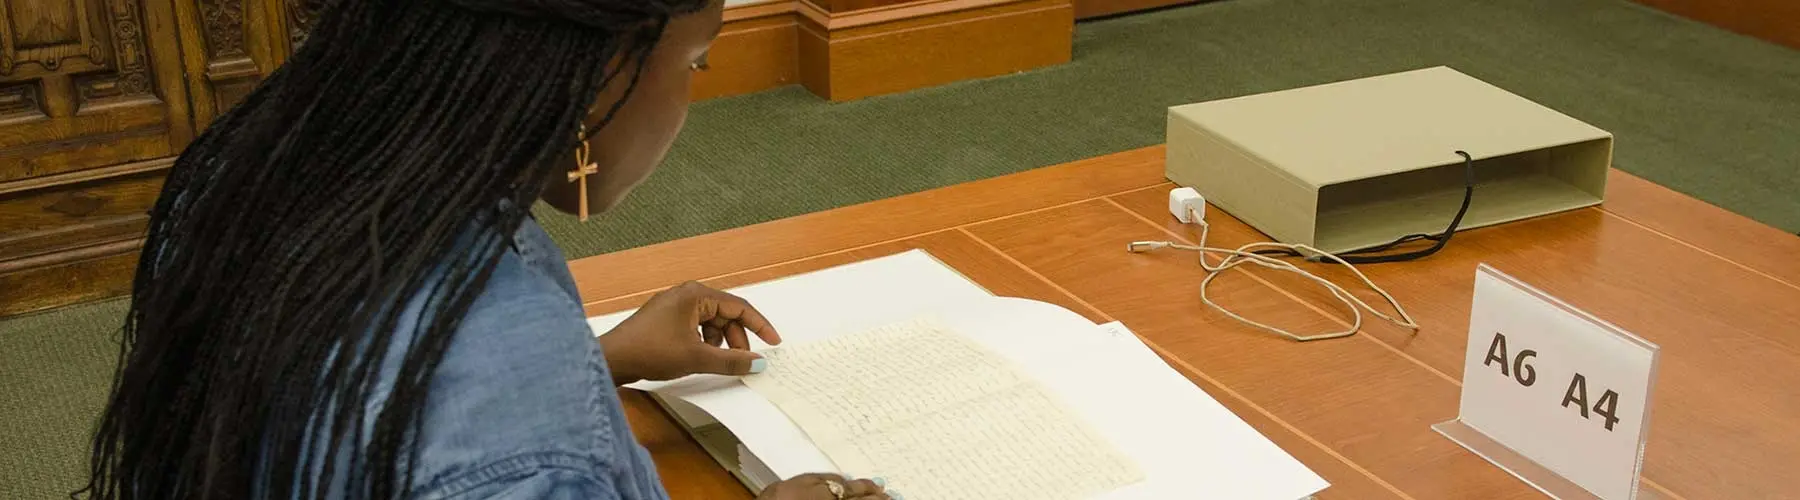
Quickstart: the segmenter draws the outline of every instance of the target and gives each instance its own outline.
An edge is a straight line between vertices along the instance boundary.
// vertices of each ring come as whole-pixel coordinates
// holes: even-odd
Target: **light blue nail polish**
[[[874,477],[869,479],[879,487],[886,488],[886,482],[884,478],[878,477]]]
[[[753,374],[765,371],[767,367],[767,360],[765,359],[759,358],[752,361],[749,372]]]
[[[896,491],[886,491],[885,493],[893,500],[904,500],[903,495]]]

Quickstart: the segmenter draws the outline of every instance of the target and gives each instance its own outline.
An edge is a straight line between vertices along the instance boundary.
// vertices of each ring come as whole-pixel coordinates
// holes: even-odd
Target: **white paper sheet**
[[[929,312],[941,305],[992,298],[990,293],[922,250],[909,251],[737,288],[729,291],[753,303],[784,336],[784,345],[825,338],[836,333],[855,331]],[[782,478],[818,471],[837,472],[834,466],[776,407],[731,377],[698,375],[667,382],[640,382],[626,387],[655,392],[665,399],[688,403],[693,406],[672,405],[682,419],[697,427],[717,421],[712,415],[728,414],[733,417],[721,422],[748,448],[758,453],[763,463]],[[625,320],[634,310],[589,318],[589,325],[599,336]],[[754,350],[769,347],[755,337],[750,338]]]
[[[1165,362],[1121,322],[1102,324],[1094,332],[1109,340],[1110,353],[1120,371],[1117,378],[1133,380],[1139,394],[1156,394],[1158,408],[1139,416],[1144,429],[1134,429],[1132,441],[1141,443],[1161,439],[1168,442],[1159,446],[1169,459],[1142,464],[1154,481],[1161,483],[1171,478],[1187,478],[1193,485],[1184,498],[1261,499],[1291,499],[1306,498],[1328,487],[1329,483],[1281,449]],[[1174,498],[1122,491],[1110,498]],[[1190,450],[1183,459],[1176,459],[1183,449]],[[1178,491],[1179,486],[1171,485],[1169,492]],[[1127,367],[1137,368],[1137,373],[1131,373]]]
[[[1048,390],[1000,355],[954,332],[928,316],[815,342],[766,351],[772,369],[743,379],[744,383],[780,408],[836,466],[852,477],[886,477],[888,485],[914,498],[1032,498],[1048,500],[1082,500],[1143,479],[1139,468]]]
[[[1143,469],[1148,479],[1094,498],[1105,500],[1199,498],[1292,500],[1309,496],[1329,485],[1162,361],[1133,335],[1121,334],[1122,325],[1106,330],[1059,306],[1028,300],[994,297],[921,251],[910,252],[732,290],[753,303],[774,321],[790,345],[858,331],[932,312],[954,330],[1008,358],[1056,394]],[[840,472],[779,409],[732,377],[696,376],[669,383],[633,385],[694,405],[722,423],[777,476],[785,478],[809,472]],[[590,320],[599,333],[624,319],[624,313]]]

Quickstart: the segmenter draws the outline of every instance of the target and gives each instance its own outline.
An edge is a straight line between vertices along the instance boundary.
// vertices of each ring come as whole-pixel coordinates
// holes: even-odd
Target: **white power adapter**
[[[1180,187],[1169,191],[1169,210],[1177,219],[1184,223],[1196,223],[1195,216],[1203,220],[1206,212],[1206,202],[1203,196],[1191,187]]]

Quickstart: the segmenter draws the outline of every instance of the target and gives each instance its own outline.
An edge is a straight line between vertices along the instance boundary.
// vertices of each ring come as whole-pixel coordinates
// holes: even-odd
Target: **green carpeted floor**
[[[1800,226],[1800,53],[1679,19],[1621,0],[1225,0],[1214,3],[1082,24],[1077,31],[1074,62],[1055,68],[834,105],[795,88],[699,103],[668,165],[620,209],[582,227],[568,217],[546,214],[546,225],[572,258],[621,249],[1160,143],[1166,106],[1446,64],[1616,133],[1617,167],[1793,233]],[[62,496],[82,478],[86,433],[105,393],[121,303],[115,301],[0,322],[0,499]]]

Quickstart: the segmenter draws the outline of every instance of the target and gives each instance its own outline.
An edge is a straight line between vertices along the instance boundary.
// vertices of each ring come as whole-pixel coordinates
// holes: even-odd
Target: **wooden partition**
[[[694,101],[750,93],[798,83],[798,25],[795,2],[791,0],[779,0],[753,3],[727,8],[724,14],[724,23],[707,57],[709,69],[695,75],[690,94]]]
[[[1064,63],[1072,59],[1073,11],[1069,0],[923,0],[844,12],[824,12],[810,2],[800,2],[799,64],[801,81],[812,92],[833,101],[845,101],[965,80],[995,76]]]
[[[1800,0],[1636,0],[1641,3],[1678,15],[1714,25],[1732,31],[1795,48],[1800,49]]]
[[[698,77],[691,96],[700,99],[741,94],[797,83],[829,101],[847,101],[975,78],[994,76],[1063,63],[1071,59],[1074,13],[1070,0],[775,0],[734,6],[726,11],[726,23],[709,59],[711,69]]]

